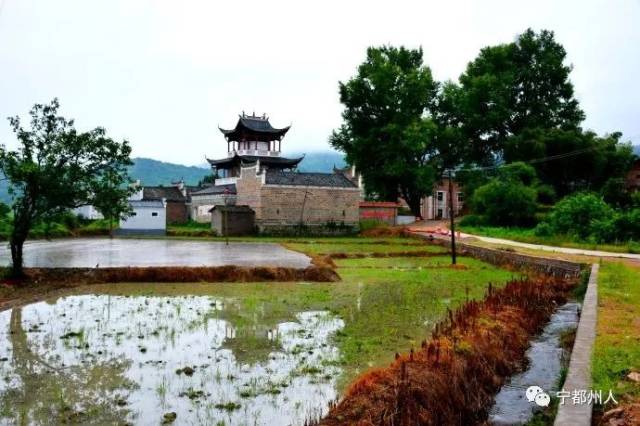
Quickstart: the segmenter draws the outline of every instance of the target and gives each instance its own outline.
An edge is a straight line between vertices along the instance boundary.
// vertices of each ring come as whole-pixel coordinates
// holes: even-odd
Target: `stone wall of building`
[[[261,220],[262,214],[261,189],[263,185],[263,175],[258,173],[258,166],[253,166],[251,167],[245,167],[241,169],[239,177],[236,182],[236,193],[237,191],[236,205],[240,206],[245,205],[254,210],[256,223]]]
[[[298,225],[302,223],[308,226],[326,225],[330,223],[356,226],[359,221],[359,189],[354,189],[319,187],[264,185],[261,189],[261,215],[258,222],[261,226],[276,225]]]
[[[205,195],[191,196],[191,203],[189,207],[189,217],[193,220],[200,223],[211,223],[211,216],[210,209],[216,205],[224,205],[224,200],[221,194],[209,194]]]
[[[263,174],[257,174],[257,167],[243,168],[240,178],[236,182],[238,206],[247,205],[255,211],[256,224],[261,231],[283,233],[288,229],[295,228],[302,226],[308,228],[324,228],[323,233],[334,233],[349,232],[357,229],[359,222],[359,212],[360,190],[356,188],[342,188],[289,185],[264,185]]]
[[[240,236],[253,234],[255,230],[255,212],[249,208],[238,206],[216,206],[211,213],[212,219],[212,224],[211,229],[221,236]]]

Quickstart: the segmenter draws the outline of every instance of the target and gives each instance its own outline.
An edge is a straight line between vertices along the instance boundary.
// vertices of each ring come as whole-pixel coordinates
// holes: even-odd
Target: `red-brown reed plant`
[[[563,303],[572,283],[546,278],[512,280],[499,290],[489,285],[485,299],[481,301],[468,301],[454,312],[449,311],[445,319],[436,326],[429,341],[423,341],[420,349],[403,355],[396,355],[396,360],[388,367],[369,371],[358,378],[349,386],[340,402],[331,406],[328,414],[318,422],[310,423],[325,425],[387,425],[391,426],[426,425],[473,425],[485,421],[495,395],[506,379],[523,367],[526,349],[532,336],[540,331],[559,303]]]

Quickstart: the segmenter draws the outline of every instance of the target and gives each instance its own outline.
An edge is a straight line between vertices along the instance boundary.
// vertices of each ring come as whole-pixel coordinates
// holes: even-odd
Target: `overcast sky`
[[[89,0],[65,1],[0,0],[0,142],[15,147],[15,140],[4,117],[26,114],[31,106],[59,96],[64,116],[75,118],[78,129],[104,126],[112,137],[129,139],[136,155],[185,164],[201,164],[205,158],[224,155],[227,146],[216,126],[233,127],[240,112],[268,113],[274,126],[294,125],[282,144],[285,150],[307,152],[328,149],[327,135],[341,123],[337,81],[351,77],[369,45],[390,44],[424,48],[425,60],[438,80],[456,79],[483,46],[509,41],[527,28],[555,30],[557,40],[564,45],[574,69],[571,77],[587,117],[585,126],[602,133],[620,130],[637,145],[640,139],[640,0],[516,1],[371,1],[181,1]]]

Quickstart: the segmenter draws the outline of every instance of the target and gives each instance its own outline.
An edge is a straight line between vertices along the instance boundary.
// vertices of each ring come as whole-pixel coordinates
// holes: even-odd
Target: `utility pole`
[[[453,185],[452,183],[453,173],[452,169],[448,169],[448,178],[449,200],[449,208],[450,222],[451,242],[451,246],[452,264],[455,265],[456,263],[456,256],[455,233],[454,213],[453,204]]]
[[[223,192],[224,209],[223,214],[223,232],[225,236],[225,245],[229,246],[228,225],[228,211],[230,200],[230,192],[228,188],[225,188]]]

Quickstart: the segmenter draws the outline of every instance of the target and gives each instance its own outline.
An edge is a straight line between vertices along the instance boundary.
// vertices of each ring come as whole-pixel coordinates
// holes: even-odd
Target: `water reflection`
[[[320,414],[336,396],[335,383],[340,370],[337,366],[338,350],[329,341],[330,336],[345,325],[343,321],[324,311],[300,312],[291,321],[274,324],[261,324],[258,317],[244,323],[234,310],[234,302],[201,296],[141,297],[86,295],[65,297],[52,304],[42,302],[0,313],[0,400],[0,423],[22,423],[55,424],[65,421],[98,424],[125,422],[140,424],[160,424],[164,413],[176,412],[178,424],[302,424],[306,418]],[[239,321],[235,323],[226,317],[236,317]]]

